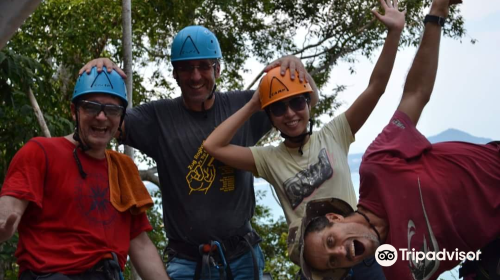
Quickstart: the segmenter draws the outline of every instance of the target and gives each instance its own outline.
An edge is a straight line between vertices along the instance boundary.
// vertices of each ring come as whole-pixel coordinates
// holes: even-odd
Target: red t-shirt
[[[456,266],[460,260],[446,261],[402,261],[400,249],[406,249],[410,252],[439,252],[445,249],[449,252],[465,252],[476,251],[500,235],[500,148],[496,145],[478,145],[461,142],[450,142],[431,144],[414,126],[408,116],[401,112],[396,112],[389,123],[368,149],[364,156],[360,169],[360,196],[359,205],[368,209],[378,216],[387,220],[390,228],[385,242],[392,245],[398,250],[398,259],[394,265],[383,269],[388,280],[416,279],[421,280],[436,279],[443,272]]]
[[[6,195],[29,201],[28,207],[23,215],[18,228],[19,240],[15,255],[21,272],[28,269],[38,272],[59,272],[65,274],[73,274],[80,273],[90,268],[110,252],[115,252],[123,269],[129,249],[130,241],[144,231],[153,230],[144,212],[134,217],[129,211],[119,212],[110,204],[110,199],[106,159],[98,160],[90,157],[78,150],[78,155],[84,170],[88,174],[86,179],[81,179],[73,153],[76,146],[63,137],[49,139],[38,137],[30,140],[13,158],[0,194],[2,196]]]

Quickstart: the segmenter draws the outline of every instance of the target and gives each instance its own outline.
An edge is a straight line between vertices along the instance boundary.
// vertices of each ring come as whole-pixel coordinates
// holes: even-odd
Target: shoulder
[[[32,147],[37,147],[45,151],[47,150],[54,149],[59,149],[68,142],[64,137],[56,137],[52,138],[40,137],[35,137],[31,139],[30,139],[23,148],[26,147],[30,149],[32,149]]]
[[[119,161],[124,162],[131,163],[135,164],[131,158],[127,155],[116,151],[107,149],[106,152],[106,153],[110,159],[118,160]]]
[[[157,108],[163,108],[166,106],[174,106],[181,101],[181,97],[176,97],[178,98],[170,99],[164,99],[156,100],[144,103],[130,109],[127,109],[127,114],[132,113],[149,110],[153,110]]]
[[[222,98],[232,100],[243,100],[246,102],[251,99],[252,96],[254,92],[253,90],[232,90],[234,91],[220,92],[215,93],[217,94]]]
[[[249,147],[256,161],[259,159],[265,159],[267,158],[275,160],[278,154],[282,154],[285,150],[283,149],[284,145],[282,148],[283,143],[279,143],[281,144],[277,146],[270,145],[264,146],[255,146]]]

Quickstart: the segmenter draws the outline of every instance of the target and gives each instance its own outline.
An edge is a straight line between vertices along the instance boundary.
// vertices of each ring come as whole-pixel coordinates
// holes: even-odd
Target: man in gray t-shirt
[[[181,97],[150,102],[128,110],[124,126],[124,142],[142,151],[156,161],[161,185],[165,231],[169,241],[167,248],[168,258],[167,274],[174,279],[193,279],[195,275],[200,276],[210,275],[217,278],[219,271],[213,266],[208,269],[201,262],[200,245],[216,241],[223,245],[225,257],[230,266],[230,272],[235,279],[261,279],[264,266],[264,259],[259,245],[260,238],[249,225],[255,209],[255,198],[253,186],[253,177],[251,173],[235,169],[216,160],[203,150],[202,143],[214,129],[251,99],[254,91],[215,92],[215,81],[220,75],[220,67],[219,60],[222,56],[218,40],[212,32],[201,26],[189,26],[179,32],[172,43],[171,58],[174,69],[173,75],[182,92]],[[272,127],[264,112],[258,112],[237,132],[231,143],[242,146],[253,146]],[[291,55],[277,60],[269,65],[267,70],[280,65],[283,71],[288,67],[299,72],[299,77],[303,82],[306,71],[300,60]],[[98,59],[88,63],[83,69],[93,65],[102,66],[122,72],[108,59]]]

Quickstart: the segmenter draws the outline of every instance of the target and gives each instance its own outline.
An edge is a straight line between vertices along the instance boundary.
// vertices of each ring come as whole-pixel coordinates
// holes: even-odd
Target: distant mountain
[[[485,144],[489,142],[494,141],[492,139],[477,137],[456,129],[449,129],[439,134],[434,136],[428,137],[428,140],[432,143],[444,142],[449,141],[457,141],[468,142],[478,144]],[[348,161],[351,172],[358,172],[362,157],[364,153],[358,153],[354,154],[348,154]]]
[[[457,141],[468,142],[478,144],[485,144],[494,140],[486,138],[478,137],[474,136],[462,131],[455,129],[449,129],[439,134],[434,136],[428,137],[428,140],[432,143],[444,142],[449,141]]]

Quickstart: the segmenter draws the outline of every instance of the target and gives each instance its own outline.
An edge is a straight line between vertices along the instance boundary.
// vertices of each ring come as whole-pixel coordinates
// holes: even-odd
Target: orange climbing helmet
[[[286,98],[297,95],[314,92],[308,82],[301,82],[298,78],[298,72],[296,72],[296,78],[293,80],[291,80],[290,75],[290,71],[291,70],[287,69],[285,75],[281,77],[280,67],[276,67],[269,71],[261,80],[259,87],[259,91],[261,104],[261,108],[263,109],[271,104]]]

